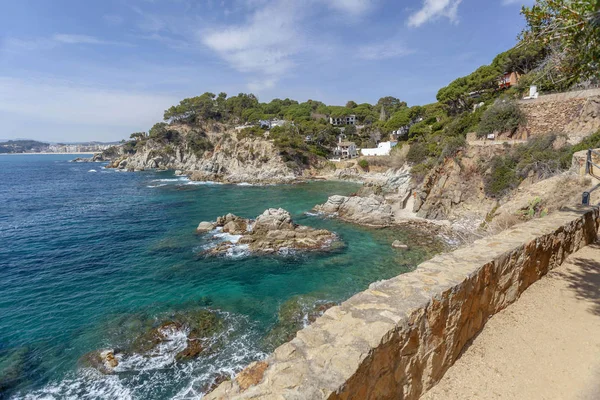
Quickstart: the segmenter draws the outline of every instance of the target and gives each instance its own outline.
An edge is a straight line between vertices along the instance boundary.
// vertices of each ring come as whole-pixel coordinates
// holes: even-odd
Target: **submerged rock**
[[[198,228],[199,232],[205,232],[211,223],[214,228],[220,228],[220,232],[217,237],[222,237],[221,232],[234,236],[221,242],[206,251],[207,254],[216,255],[226,254],[237,246],[242,246],[250,252],[259,253],[273,253],[288,250],[311,250],[330,249],[338,240],[337,235],[327,230],[319,229],[298,225],[294,223],[289,212],[281,209],[268,209],[254,220],[249,220],[230,214],[217,218],[216,223],[202,222]]]
[[[8,392],[16,387],[22,381],[25,374],[26,364],[26,358],[28,349],[23,347],[10,350],[0,351],[0,398],[2,398],[5,393],[8,397]]]
[[[124,331],[133,331],[134,338],[129,332],[121,332],[129,338],[120,349],[106,349],[93,351],[82,356],[78,363],[82,367],[93,368],[104,374],[111,374],[118,365],[120,360],[126,360],[129,356],[140,355],[147,357],[160,356],[166,349],[162,345],[172,342],[177,345],[167,347],[177,361],[186,361],[196,358],[205,352],[210,351],[220,344],[215,338],[224,330],[225,325],[223,319],[215,312],[205,309],[196,309],[188,312],[179,312],[153,322],[143,318],[135,318],[125,327]],[[185,348],[182,349],[182,340],[185,341]]]
[[[398,240],[394,240],[393,244],[392,242],[392,247],[398,249],[408,249],[409,247],[409,246],[405,244]]]
[[[103,350],[98,350],[90,352],[81,357],[79,361],[80,365],[87,368],[93,368],[104,374],[110,374],[114,372],[114,368],[118,367],[118,361],[115,356],[115,353],[113,349],[105,349]]]
[[[313,322],[327,310],[337,304],[335,302],[323,300],[313,296],[302,295],[292,297],[281,305],[278,314],[278,321],[273,327],[264,339],[265,344],[268,350],[272,350],[284,343],[294,338],[296,333]]]

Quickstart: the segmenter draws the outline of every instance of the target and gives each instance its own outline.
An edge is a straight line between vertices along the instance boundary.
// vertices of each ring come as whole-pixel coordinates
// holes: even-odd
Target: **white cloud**
[[[302,2],[291,0],[247,0],[244,4],[250,12],[244,23],[225,26],[218,26],[199,32],[198,37],[203,44],[215,52],[233,68],[239,71],[253,75],[253,79],[247,86],[252,90],[258,91],[273,88],[280,79],[297,65],[299,54],[309,51],[314,53],[316,48],[323,45],[323,39],[317,40],[318,44],[311,44],[312,40],[309,38],[311,18],[328,8],[350,17],[354,21],[372,8],[376,0],[307,0]]]
[[[234,68],[241,72],[250,73],[261,76],[260,82],[268,82],[268,84],[250,83],[251,87],[258,88],[264,88],[273,87],[278,79],[294,66],[293,56],[302,50],[303,35],[298,26],[302,13],[301,8],[294,2],[284,0],[269,4],[253,12],[244,24],[218,28],[205,32],[201,39],[204,44],[216,52]]]
[[[158,95],[150,93],[112,90],[75,84],[63,81],[47,80],[34,81],[30,79],[25,80],[9,77],[0,77],[0,111],[17,116],[26,116],[36,120],[73,124],[84,124],[104,126],[123,127],[137,126],[142,130],[146,130],[162,115],[163,111],[178,100],[170,96]]]
[[[48,38],[32,38],[28,39],[14,38],[7,38],[3,43],[2,47],[6,50],[11,52],[22,51],[47,50],[52,49],[60,45],[79,45],[83,44],[92,45],[105,45],[128,46],[132,46],[132,44],[124,42],[103,40],[92,36],[76,34],[65,34],[57,33]]]
[[[358,15],[366,12],[370,9],[373,4],[373,0],[330,0],[325,2],[329,7],[343,11],[354,15]]]
[[[414,53],[414,50],[407,47],[402,43],[398,41],[386,41],[388,42],[361,46],[358,49],[356,57],[367,60],[381,60],[401,57]]]
[[[502,0],[502,5],[508,5],[517,4],[520,6],[526,5],[525,6],[529,5],[533,5],[535,2],[535,0]]]
[[[416,12],[410,15],[408,21],[408,26],[413,27],[418,27],[430,21],[436,20],[440,18],[445,17],[454,23],[458,21],[457,10],[462,0],[424,0],[423,7]]]
[[[106,45],[119,45],[130,46],[130,44],[122,42],[102,40],[92,36],[77,34],[56,34],[52,36],[52,40],[59,43],[68,44],[83,44]]]

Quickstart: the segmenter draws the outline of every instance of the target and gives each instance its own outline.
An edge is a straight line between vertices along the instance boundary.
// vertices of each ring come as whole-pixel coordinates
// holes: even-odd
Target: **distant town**
[[[99,142],[65,143],[48,143],[25,139],[17,139],[15,140],[10,140],[0,141],[0,154],[16,154],[39,153],[62,153],[66,154],[71,153],[91,153],[100,152],[112,146],[119,144],[118,142],[105,143]]]

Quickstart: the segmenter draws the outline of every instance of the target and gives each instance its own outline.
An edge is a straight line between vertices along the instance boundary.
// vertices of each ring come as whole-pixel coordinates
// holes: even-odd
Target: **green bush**
[[[193,131],[188,134],[187,139],[188,148],[198,157],[201,157],[205,151],[209,151],[213,150],[214,146],[206,136],[207,135],[197,131]]]
[[[493,157],[490,166],[491,172],[485,177],[485,193],[493,197],[500,197],[516,187],[531,174],[537,178],[544,179],[569,168],[574,147],[568,146],[558,149],[554,149],[553,144],[556,139],[555,134],[541,137],[530,139],[528,143],[513,147],[507,155]]]
[[[434,166],[431,162],[428,161],[417,164],[415,164],[411,169],[411,175],[413,179],[416,183],[420,183],[424,180],[425,176],[429,173]]]
[[[488,134],[509,132],[511,134],[515,132],[518,127],[526,122],[526,118],[516,102],[513,99],[503,98],[498,100],[484,112],[478,126],[477,133],[478,137],[482,137]]]
[[[444,148],[441,154],[442,158],[452,157],[456,156],[458,152],[466,146],[466,139],[460,136],[458,137],[451,137],[447,138],[444,142]]]
[[[358,166],[364,170],[367,170],[369,167],[369,162],[365,159],[360,159],[358,162]]]
[[[485,178],[485,191],[488,196],[495,197],[500,197],[516,187],[520,184],[521,180],[516,172],[516,162],[510,157],[495,156],[491,162],[491,171]]]
[[[244,128],[237,132],[237,136],[238,140],[241,140],[245,138],[256,138],[263,137],[265,132],[265,130],[257,126],[253,126],[253,127]]]
[[[426,144],[421,142],[413,142],[410,146],[408,153],[407,152],[406,160],[411,163],[416,164],[421,163],[426,160],[429,156],[429,151]]]

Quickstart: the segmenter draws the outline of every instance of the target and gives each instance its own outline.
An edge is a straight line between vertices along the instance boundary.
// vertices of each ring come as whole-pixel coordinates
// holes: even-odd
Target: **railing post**
[[[586,175],[590,174],[591,165],[592,159],[592,150],[590,149],[589,148],[587,152],[586,165],[585,173]]]

